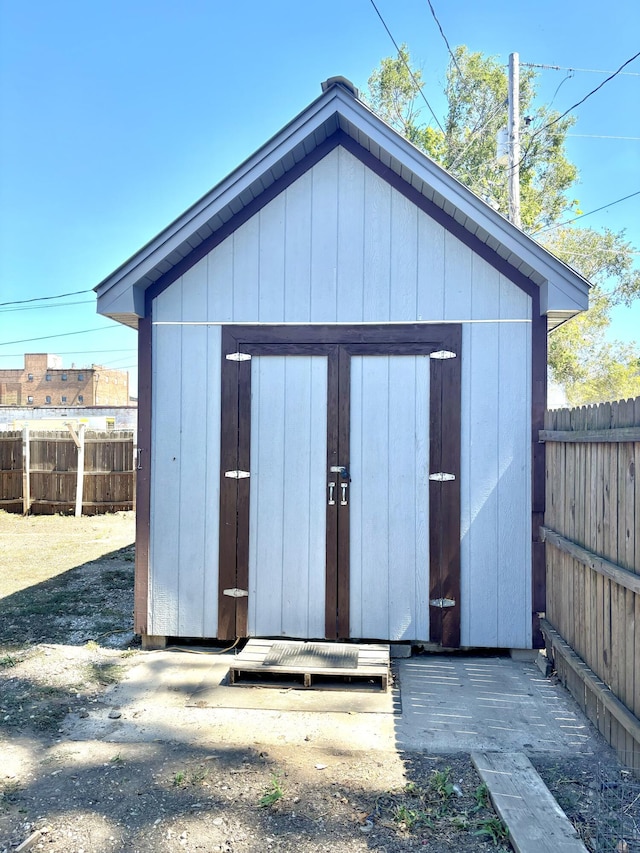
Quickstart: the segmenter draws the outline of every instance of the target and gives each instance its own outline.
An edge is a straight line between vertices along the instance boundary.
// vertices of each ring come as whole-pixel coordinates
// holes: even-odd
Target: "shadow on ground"
[[[73,645],[81,645],[91,640],[103,645],[114,645],[108,641],[114,632],[132,632],[134,547],[128,546],[102,556],[96,560],[84,563],[43,582],[32,585],[0,600],[0,648],[22,647],[26,644],[43,643],[63,643]]]
[[[160,742],[139,745],[78,742],[52,746],[42,758],[43,771],[32,781],[5,787],[0,825],[13,816],[14,828],[4,844],[20,842],[36,817],[38,827],[46,829],[47,850],[51,853],[78,849],[108,851],[137,850],[143,853],[160,850],[254,851],[258,850],[299,851],[403,851],[427,844],[432,853],[459,850],[477,851],[496,849],[490,839],[471,834],[483,819],[473,816],[473,828],[464,814],[478,805],[472,791],[463,801],[441,781],[448,773],[442,758],[422,761],[416,757],[407,763],[412,784],[394,791],[388,787],[384,763],[377,756],[337,753],[320,770],[314,749],[303,749],[294,760],[279,748],[229,748],[217,744],[207,748]]]

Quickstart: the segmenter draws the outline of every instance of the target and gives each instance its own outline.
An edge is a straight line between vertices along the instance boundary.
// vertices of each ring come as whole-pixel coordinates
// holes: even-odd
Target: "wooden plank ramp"
[[[587,849],[578,836],[576,831],[529,760],[523,753],[477,752],[472,754],[472,760],[482,780],[487,786],[493,805],[509,832],[509,839],[516,853],[587,853]]]
[[[284,681],[293,681],[305,688],[370,688],[374,685],[384,692],[388,688],[390,651],[388,645],[378,644],[359,644],[263,639],[250,639],[242,650],[234,659],[229,671],[229,680],[231,685],[244,684],[282,687]]]

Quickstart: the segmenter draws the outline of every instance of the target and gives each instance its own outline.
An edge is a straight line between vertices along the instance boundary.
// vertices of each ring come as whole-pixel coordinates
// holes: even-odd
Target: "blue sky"
[[[58,0],[0,0],[0,303],[90,289],[212,187],[318,95],[322,79],[342,73],[363,89],[374,66],[395,50],[369,0],[325,0],[321,3],[280,0],[237,0],[232,4],[208,0]],[[637,52],[640,14],[637,0],[607,3],[539,0],[534,7],[491,0],[481,3],[431,0],[450,43],[497,56],[506,64],[510,52],[518,51],[523,62],[612,72]],[[578,109],[567,152],[582,176],[574,194],[586,213],[640,189],[640,60],[635,61]],[[62,353],[65,366],[95,362],[130,369],[135,383],[136,333],[96,315],[92,293],[68,298],[66,307],[0,306],[0,367],[20,367],[23,351]],[[375,0],[397,42],[406,42],[426,81],[426,94],[439,116],[444,112],[443,81],[449,54],[425,0]],[[539,100],[563,112],[606,78],[604,73],[540,70]],[[640,251],[640,195],[584,219],[584,226],[627,229],[627,236]],[[638,337],[640,303],[616,312],[613,332],[626,340]]]

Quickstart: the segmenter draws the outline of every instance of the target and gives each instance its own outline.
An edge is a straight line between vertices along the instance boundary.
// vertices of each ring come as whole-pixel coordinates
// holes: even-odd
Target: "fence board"
[[[135,482],[133,433],[129,431],[87,431],[85,442],[85,471],[82,500],[83,511],[87,515],[135,508]],[[75,505],[78,450],[69,432],[55,431],[31,431],[29,438],[30,460],[30,511],[35,514],[71,513]],[[0,432],[0,507],[11,512],[23,512],[22,431]]]
[[[539,438],[547,442],[547,510],[543,532],[546,543],[547,577],[547,620],[551,626],[627,710],[637,718],[640,712],[640,527],[640,487],[636,473],[640,460],[640,398],[592,407],[548,412]],[[628,719],[616,713],[593,691],[587,690],[579,668],[563,666],[564,679],[604,735],[631,767],[640,762],[639,728],[628,725]]]

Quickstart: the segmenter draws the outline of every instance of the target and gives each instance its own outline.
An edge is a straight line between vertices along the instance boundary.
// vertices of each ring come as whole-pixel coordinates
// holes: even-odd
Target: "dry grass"
[[[134,540],[134,516],[132,512],[79,518],[58,515],[25,517],[0,511],[0,540],[2,544],[2,553],[0,565],[0,599],[52,578],[75,567],[132,544]]]

